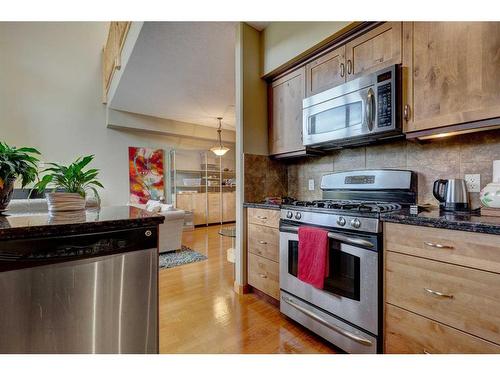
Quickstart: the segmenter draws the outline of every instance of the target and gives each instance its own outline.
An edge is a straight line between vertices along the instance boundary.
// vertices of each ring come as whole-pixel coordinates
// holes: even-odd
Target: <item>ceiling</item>
[[[261,31],[265,29],[271,22],[263,21],[247,21],[246,23],[254,28],[259,31]]]
[[[235,123],[235,49],[236,23],[226,22],[145,22],[119,82],[116,92],[109,104],[110,108],[179,121],[215,127],[219,125],[215,117],[223,117],[223,128],[234,129]]]

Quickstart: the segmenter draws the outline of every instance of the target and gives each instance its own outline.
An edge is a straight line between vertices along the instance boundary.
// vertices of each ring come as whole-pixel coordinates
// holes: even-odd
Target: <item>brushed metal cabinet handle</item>
[[[454,296],[450,294],[446,294],[438,291],[434,291],[434,290],[428,288],[424,288],[425,291],[430,294],[440,297],[444,298],[453,299],[454,297]]]
[[[266,279],[267,277],[267,275],[259,273],[258,275],[262,278]]]
[[[428,352],[425,348],[423,351],[423,354],[433,354],[429,352]]]
[[[353,61],[349,60],[347,62],[347,73],[350,74],[352,73],[352,62]]]
[[[257,218],[263,220],[267,220],[267,217],[265,216],[257,216]]]
[[[307,316],[315,320],[321,324],[344,336],[349,338],[363,345],[368,346],[372,346],[373,344],[372,342],[356,335],[333,324],[327,321],[318,315],[311,312],[299,305],[295,303],[290,299],[286,297],[282,297],[282,300],[302,313]]]
[[[340,66],[340,76],[343,77],[344,77],[345,73],[345,67],[344,63],[341,63]]]
[[[404,119],[405,121],[409,121],[411,113],[411,109],[409,104],[406,104],[404,107]]]
[[[259,240],[258,243],[264,245],[268,244],[267,243],[266,241]]]
[[[429,242],[425,241],[424,244],[430,247],[442,249],[454,249],[454,247],[450,245],[444,245],[442,244]]]

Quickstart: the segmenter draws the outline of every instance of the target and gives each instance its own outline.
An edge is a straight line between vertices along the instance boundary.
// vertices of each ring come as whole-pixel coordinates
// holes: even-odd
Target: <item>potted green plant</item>
[[[34,182],[38,176],[37,171],[37,164],[39,160],[33,155],[40,155],[40,152],[34,148],[23,147],[21,148],[12,147],[3,142],[0,142],[0,212],[5,211],[12,197],[15,180],[19,177],[21,177],[21,186],[24,187],[28,184]]]
[[[80,157],[68,166],[61,165],[56,163],[46,163],[50,166],[40,173],[46,173],[34,187],[40,192],[43,192],[50,184],[54,191],[46,194],[49,211],[73,211],[85,209],[85,198],[88,190],[92,190],[98,200],[100,198],[96,187],[104,188],[103,186],[97,179],[99,169],[93,169],[83,170],[94,159],[94,155],[88,156]]]

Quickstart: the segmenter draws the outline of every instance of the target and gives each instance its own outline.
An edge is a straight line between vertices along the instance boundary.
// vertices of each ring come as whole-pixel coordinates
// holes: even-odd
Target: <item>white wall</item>
[[[105,187],[102,193],[103,205],[117,205],[128,203],[128,146],[141,146],[159,148],[177,147],[182,148],[207,149],[212,146],[211,142],[184,138],[123,132],[106,128],[105,106],[101,102],[101,50],[107,34],[107,23],[80,22],[68,23],[37,23],[33,22],[17,23],[0,22],[0,140],[16,146],[30,146],[38,148],[42,152],[44,161],[71,162],[79,155],[96,154],[95,166],[101,169],[100,177]]]
[[[279,67],[329,38],[351,24],[353,22],[341,21],[335,21],[333,22],[272,22],[263,30],[261,40],[263,53],[262,60],[262,75],[268,74]]]

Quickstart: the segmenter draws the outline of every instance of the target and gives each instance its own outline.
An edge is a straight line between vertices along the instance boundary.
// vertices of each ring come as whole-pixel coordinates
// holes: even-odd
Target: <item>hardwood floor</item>
[[[160,270],[160,353],[334,353],[334,348],[327,342],[280,314],[279,309],[251,294],[240,296],[233,291],[233,264],[226,261],[226,249],[231,246],[231,239],[218,235],[219,226],[200,228],[192,232],[184,232],[183,244],[207,256],[209,260],[168,269]]]

